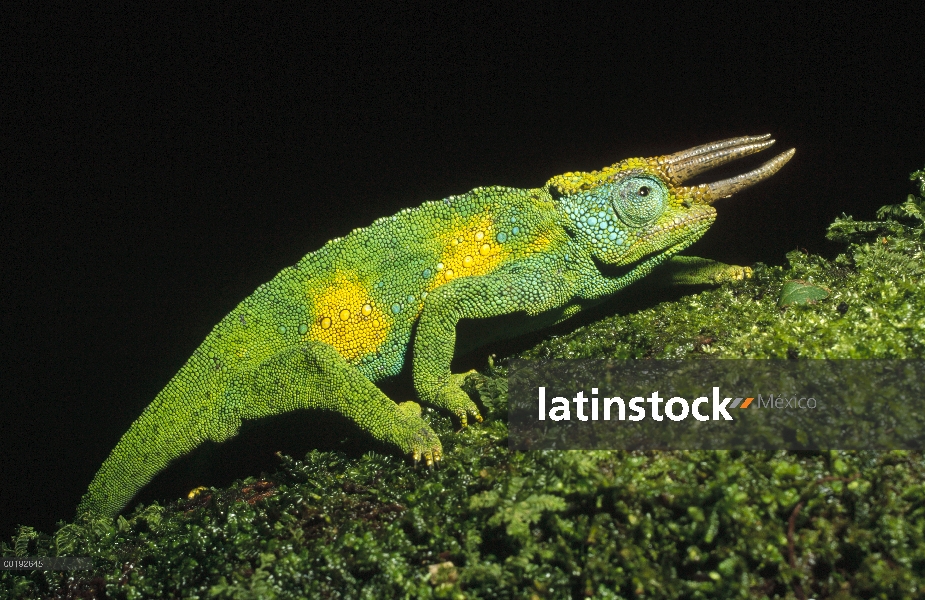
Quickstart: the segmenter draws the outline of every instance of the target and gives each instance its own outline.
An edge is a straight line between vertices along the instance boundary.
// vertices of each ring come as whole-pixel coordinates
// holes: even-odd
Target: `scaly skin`
[[[328,409],[346,415],[372,436],[430,464],[441,459],[441,443],[414,402],[394,403],[373,384],[400,372],[410,344],[414,384],[421,401],[451,412],[465,426],[469,417],[482,420],[476,405],[460,387],[466,375],[450,373],[458,321],[517,313],[523,318],[509,330],[487,334],[481,343],[551,325],[605,299],[669,261],[663,277],[674,283],[713,283],[748,275],[748,270],[694,258],[671,258],[705,233],[716,216],[710,202],[773,174],[793,153],[785,153],[750,174],[708,186],[682,187],[679,183],[700,171],[769,146],[765,136],[730,140],[663,157],[626,160],[592,173],[566,173],[535,189],[485,187],[406,210],[330,242],[264,284],[223,319],[120,440],[95,477],[77,510],[114,517],[158,471],[207,440],[223,442],[236,434],[243,419],[254,419],[304,408]]]

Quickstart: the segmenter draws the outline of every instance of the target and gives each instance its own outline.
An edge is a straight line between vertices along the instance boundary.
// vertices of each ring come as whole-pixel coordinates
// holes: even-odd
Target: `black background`
[[[784,264],[784,254],[798,247],[832,256],[840,247],[824,241],[825,226],[842,211],[865,220],[882,204],[900,202],[913,190],[907,175],[925,162],[922,41],[909,15],[853,5],[750,8],[705,15],[700,8],[624,8],[552,7],[539,3],[466,6],[450,12],[416,6],[384,13],[344,7],[301,13],[230,3],[206,9],[157,8],[73,13],[44,13],[30,3],[6,13],[2,22],[2,205],[0,221],[2,475],[0,482],[0,535],[7,539],[18,523],[52,531],[56,520],[72,518],[77,502],[112,446],[220,319],[259,285],[326,241],[402,208],[486,185],[534,187],[565,171],[596,169],[627,157],[665,154],[726,137],[770,132],[778,139],[777,152],[796,146],[796,157],[775,178],[720,204],[717,224],[689,253],[741,264]],[[172,469],[162,495],[148,489],[146,499],[172,496],[195,485],[228,482]],[[272,448],[247,465],[233,458],[237,477],[272,467]],[[770,154],[734,164],[715,177],[741,172],[769,158]],[[316,444],[311,430],[304,432],[301,453]]]

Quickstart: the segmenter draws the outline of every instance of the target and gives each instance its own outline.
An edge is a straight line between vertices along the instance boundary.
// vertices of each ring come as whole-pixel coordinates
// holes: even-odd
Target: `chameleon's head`
[[[699,146],[681,152],[658,157],[629,159],[592,173],[568,173],[552,178],[547,184],[548,190],[572,224],[572,233],[591,247],[594,257],[606,266],[617,267],[614,274],[635,278],[643,275],[665,259],[687,247],[702,236],[714,221],[716,212],[712,204],[715,200],[727,197],[773,175],[793,156],[795,149],[788,150],[748,173],[713,183],[687,187],[681,184],[693,177],[715,167],[762,150],[775,143],[767,135],[734,138]]]

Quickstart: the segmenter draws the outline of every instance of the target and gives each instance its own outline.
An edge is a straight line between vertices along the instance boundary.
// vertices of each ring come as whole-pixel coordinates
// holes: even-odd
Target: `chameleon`
[[[461,386],[469,373],[451,373],[459,321],[507,316],[504,327],[484,327],[472,343],[475,347],[554,325],[608,298],[656,270],[670,284],[718,283],[750,276],[750,269],[677,254],[706,233],[717,215],[713,203],[772,176],[795,154],[792,148],[749,172],[709,184],[682,186],[684,182],[714,167],[765,149],[775,143],[768,135],[736,137],[657,157],[625,159],[599,171],[565,173],[532,190],[490,186],[407,209],[330,241],[262,285],[217,324],[194,353],[123,435],[91,482],[77,513],[116,516],[145,484],[170,463],[208,440],[220,443],[236,435],[244,419],[257,419],[300,409],[318,409],[338,412],[372,437],[430,466],[442,460],[442,444],[414,400],[396,404],[375,383],[401,374],[408,359],[418,401],[449,412],[465,428],[469,418],[482,421],[478,407]]]

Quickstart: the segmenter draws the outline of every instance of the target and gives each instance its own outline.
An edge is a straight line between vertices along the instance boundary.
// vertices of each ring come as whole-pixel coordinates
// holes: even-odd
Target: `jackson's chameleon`
[[[729,139],[661,157],[628,159],[598,171],[565,173],[534,189],[485,187],[402,211],[326,244],[257,289],[220,322],[119,441],[94,478],[78,510],[113,516],[159,471],[206,440],[223,441],[235,435],[243,421],[305,408],[327,409],[344,415],[373,437],[430,464],[441,459],[441,443],[413,401],[395,404],[374,383],[399,373],[409,355],[414,386],[421,401],[453,413],[465,427],[468,419],[482,420],[476,405],[460,387],[466,375],[450,372],[459,320],[511,315],[511,325],[482,332],[478,344],[552,325],[600,302],[666,263],[658,272],[675,283],[711,283],[747,276],[748,269],[676,254],[702,236],[716,218],[711,203],[773,175],[794,155],[792,148],[749,173],[710,184],[685,187],[681,183],[713,167],[765,149],[774,142],[766,135]]]

